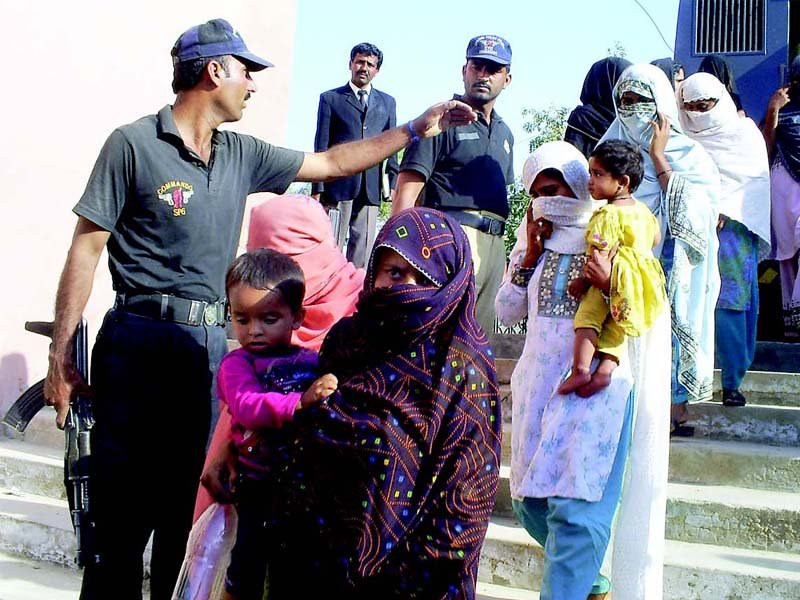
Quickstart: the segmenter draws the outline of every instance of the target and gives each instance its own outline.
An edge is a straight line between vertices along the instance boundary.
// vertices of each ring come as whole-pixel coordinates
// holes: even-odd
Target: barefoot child
[[[259,249],[239,256],[229,267],[226,278],[226,289],[234,331],[241,347],[226,355],[220,365],[218,375],[219,397],[228,405],[232,418],[232,438],[238,450],[236,495],[239,524],[226,579],[227,598],[259,598],[263,597],[266,566],[265,546],[266,524],[271,506],[270,497],[271,480],[267,466],[265,437],[274,429],[292,421],[295,413],[331,395],[337,389],[337,378],[330,373],[317,378],[317,353],[291,345],[292,332],[301,326],[304,314],[301,304],[304,296],[305,286],[302,270],[290,257],[269,249]]]
[[[587,397],[607,386],[623,350],[626,335],[637,336],[648,330],[666,303],[665,280],[661,266],[651,249],[661,241],[658,221],[648,208],[632,196],[643,178],[643,165],[640,153],[632,144],[619,140],[609,140],[598,145],[589,158],[589,190],[594,199],[607,200],[607,204],[593,214],[586,231],[587,254],[599,253],[613,260],[608,290],[598,290],[581,277],[570,282],[569,292],[581,301],[574,320],[575,334],[572,374],[558,387],[561,394],[575,392],[580,396]],[[600,360],[594,374],[590,373],[591,361],[596,354]]]

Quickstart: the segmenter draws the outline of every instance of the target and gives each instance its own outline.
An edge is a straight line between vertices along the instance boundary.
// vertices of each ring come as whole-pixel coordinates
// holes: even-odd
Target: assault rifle
[[[94,524],[91,520],[89,488],[90,434],[94,421],[89,398],[77,393],[71,400],[65,423],[65,468],[64,481],[67,488],[71,517],[77,539],[76,563],[80,567],[97,562],[98,558],[93,551]],[[19,433],[24,432],[32,418],[45,406],[44,384],[43,380],[34,384],[17,399],[3,419],[3,423]],[[88,383],[88,342],[86,321],[82,319],[77,328],[73,340],[73,358],[76,369]],[[25,322],[25,330],[52,338],[54,324],[50,322]]]

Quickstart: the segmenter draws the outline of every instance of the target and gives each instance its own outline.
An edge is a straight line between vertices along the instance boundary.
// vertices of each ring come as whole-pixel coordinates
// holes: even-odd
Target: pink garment
[[[306,279],[306,293],[303,304],[306,313],[303,325],[293,335],[293,344],[317,351],[329,329],[342,318],[352,314],[363,285],[365,272],[349,263],[335,244],[330,221],[320,203],[306,195],[291,195],[274,196],[251,210],[247,249],[269,247],[293,257],[300,265]],[[206,463],[230,440],[231,416],[227,409],[222,408],[207,454]],[[197,520],[214,500],[201,484],[198,490],[193,521]]]
[[[307,196],[299,195],[284,195],[269,199],[254,208],[251,213],[247,249],[251,250],[263,247],[271,248],[294,258],[303,270],[306,280],[306,293],[303,305],[307,313],[302,326],[294,334],[293,343],[308,348],[318,350],[330,327],[346,315],[352,314],[359,294],[363,287],[364,271],[353,266],[337,248],[332,232],[330,220],[319,202]]]
[[[778,163],[771,170],[772,227],[774,235],[775,258],[780,261],[793,259],[800,248],[800,184],[795,181],[782,164]]]
[[[234,439],[237,443],[242,441],[244,430],[253,430],[263,428],[278,428],[284,423],[292,421],[295,409],[302,394],[298,392],[284,393],[265,390],[258,378],[257,373],[263,370],[262,363],[267,364],[276,360],[271,356],[261,357],[250,353],[241,347],[227,354],[220,364],[218,375],[218,389],[221,400],[226,403],[233,419],[234,427]]]

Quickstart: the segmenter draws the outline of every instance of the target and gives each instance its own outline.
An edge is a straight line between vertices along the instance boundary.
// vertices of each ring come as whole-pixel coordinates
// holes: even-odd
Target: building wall
[[[130,4],[101,0],[77,0],[73,2],[0,0],[4,25],[0,43],[7,76],[0,99],[3,117],[0,203],[2,219],[0,241],[0,384],[0,416],[24,388],[46,375],[48,340],[23,330],[25,320],[52,320],[55,291],[77,217],[70,211],[80,197],[99,150],[109,133],[117,126],[151,113],[172,102],[170,48],[183,30],[215,17],[225,18],[238,29],[252,51],[276,64],[276,68],[254,74],[258,92],[248,103],[243,120],[229,127],[280,144],[285,134],[296,15],[296,0],[228,0],[224,2],[204,0],[139,0]],[[90,322],[90,336],[93,340],[104,313],[114,300],[104,254],[85,315]]]

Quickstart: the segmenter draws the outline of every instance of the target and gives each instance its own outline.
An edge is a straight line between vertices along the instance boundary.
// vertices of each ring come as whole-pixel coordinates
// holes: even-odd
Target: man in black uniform
[[[494,300],[502,280],[505,264],[503,237],[508,212],[507,185],[513,182],[513,134],[493,108],[498,96],[510,83],[511,48],[507,41],[496,35],[481,35],[469,41],[466,53],[466,63],[462,70],[465,91],[463,96],[453,96],[469,104],[479,115],[478,121],[452,129],[435,139],[425,139],[412,144],[404,154],[392,209],[394,214],[417,203],[442,210],[462,224],[470,242],[475,269],[477,299],[476,312],[478,320],[488,334],[493,331],[495,317]]]
[[[383,53],[372,43],[360,43],[351,50],[350,61],[351,80],[343,86],[324,92],[320,97],[314,150],[320,152],[340,143],[366,138],[395,127],[396,121],[396,105],[393,97],[373,87],[372,82],[379,72],[383,61]],[[386,168],[388,189],[381,189],[384,184],[380,165],[376,166],[356,175],[326,184],[318,183],[312,187],[313,195],[326,205],[338,207],[342,216],[337,242],[342,247],[348,238],[346,251],[347,259],[359,268],[366,265],[376,233],[378,209],[383,196],[387,196],[394,187],[398,169],[396,157],[392,155],[387,159]]]
[[[263,191],[283,193],[292,180],[319,181],[358,173],[397,151],[418,135],[435,135],[449,126],[470,122],[475,116],[468,106],[450,101],[430,108],[422,117],[372,139],[339,146],[324,153],[308,154],[275,147],[253,137],[216,129],[220,124],[239,120],[256,86],[249,74],[272,65],[250,52],[239,34],[225,20],[217,19],[187,30],[173,46],[175,104],[112,132],[98,158],[82,198],[74,208],[78,221],[57,292],[54,335],[44,395],[57,410],[57,425],[62,428],[71,395],[86,385],[76,372],[69,351],[71,338],[87,302],[101,251],[107,246],[116,302],[106,316],[93,351],[92,388],[96,425],[92,432],[92,519],[96,524],[96,559],[85,567],[81,599],[141,599],[142,555],[149,537],[153,533],[151,600],[169,600],[183,556],[210,423],[212,374],[226,349],[224,322],[224,273],[235,252],[247,194]]]

